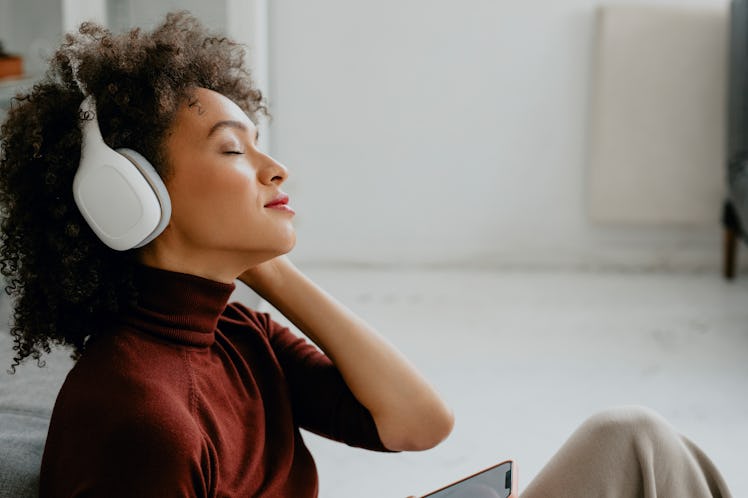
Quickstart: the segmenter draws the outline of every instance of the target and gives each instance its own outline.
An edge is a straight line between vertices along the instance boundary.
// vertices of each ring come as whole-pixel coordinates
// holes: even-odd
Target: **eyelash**
[[[234,155],[243,155],[244,153],[240,151],[227,151],[223,153],[225,154]]]

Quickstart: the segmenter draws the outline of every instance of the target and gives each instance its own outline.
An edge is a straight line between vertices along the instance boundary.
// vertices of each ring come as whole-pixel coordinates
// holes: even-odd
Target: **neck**
[[[188,249],[182,248],[176,249],[161,242],[157,239],[145,247],[141,248],[137,258],[141,264],[154,268],[193,275],[223,283],[232,283],[245,271],[275,257],[277,254],[266,254],[241,252],[215,249],[205,250]]]

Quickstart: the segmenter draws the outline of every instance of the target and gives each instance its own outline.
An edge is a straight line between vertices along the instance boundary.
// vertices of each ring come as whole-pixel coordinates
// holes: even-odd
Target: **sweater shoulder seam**
[[[189,350],[183,350],[183,358],[188,379],[188,396],[189,410],[193,417],[196,413],[197,407],[197,394],[195,374],[194,370],[192,367],[189,357]]]

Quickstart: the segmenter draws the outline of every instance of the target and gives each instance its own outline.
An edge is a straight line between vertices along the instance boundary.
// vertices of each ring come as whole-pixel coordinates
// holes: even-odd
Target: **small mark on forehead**
[[[205,112],[199,100],[200,99],[195,99],[190,102],[189,102],[188,106],[189,108],[193,108],[197,111],[198,115],[203,115]]]

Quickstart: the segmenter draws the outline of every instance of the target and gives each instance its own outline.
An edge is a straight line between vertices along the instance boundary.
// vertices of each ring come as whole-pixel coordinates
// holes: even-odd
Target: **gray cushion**
[[[30,413],[8,411],[0,411],[0,497],[38,497],[39,469],[49,422],[48,417]]]
[[[38,496],[39,469],[51,414],[58,391],[72,365],[68,350],[55,350],[45,358],[46,367],[40,369],[34,360],[30,359],[17,369],[14,375],[7,373],[12,361],[12,337],[0,326],[0,497],[26,498]]]

